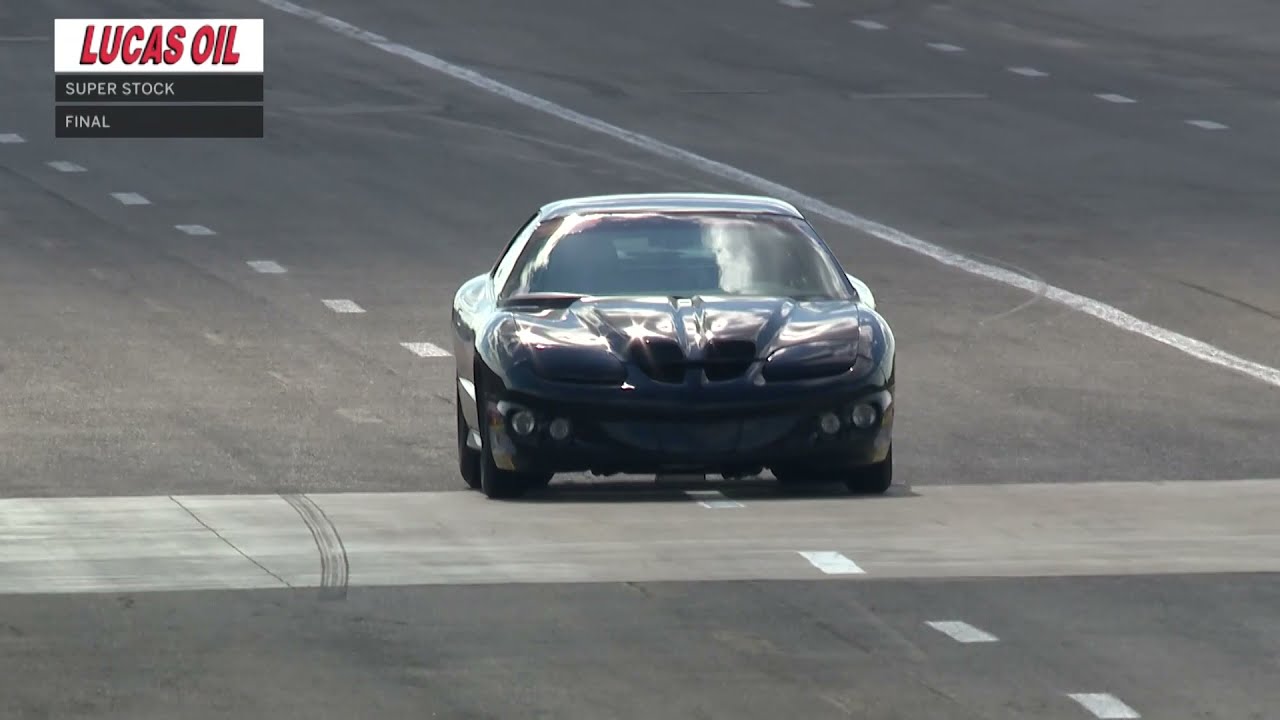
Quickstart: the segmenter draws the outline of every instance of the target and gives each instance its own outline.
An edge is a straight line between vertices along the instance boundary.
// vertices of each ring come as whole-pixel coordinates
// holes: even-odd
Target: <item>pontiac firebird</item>
[[[866,283],[846,273],[826,243],[793,205],[776,199],[741,195],[677,193],[598,196],[568,199],[544,205],[514,234],[490,271],[468,280],[456,291],[452,307],[459,470],[466,483],[491,498],[516,496],[549,483],[555,473],[632,474],[699,473],[734,478],[758,475],[767,467],[782,485],[839,481],[856,493],[879,494],[891,487],[895,340]]]

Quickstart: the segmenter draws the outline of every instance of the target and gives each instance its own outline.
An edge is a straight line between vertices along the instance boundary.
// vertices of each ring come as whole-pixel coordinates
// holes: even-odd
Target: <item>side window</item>
[[[532,233],[538,226],[537,220],[538,214],[534,213],[508,243],[490,273],[494,281],[495,292],[504,285],[513,265],[521,254],[524,245]]]

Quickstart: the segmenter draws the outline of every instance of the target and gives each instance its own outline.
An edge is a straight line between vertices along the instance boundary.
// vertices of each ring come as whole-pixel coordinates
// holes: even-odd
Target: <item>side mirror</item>
[[[854,287],[859,297],[859,301],[874,310],[876,307],[876,300],[870,288],[862,281],[856,277],[850,274],[845,274]]]

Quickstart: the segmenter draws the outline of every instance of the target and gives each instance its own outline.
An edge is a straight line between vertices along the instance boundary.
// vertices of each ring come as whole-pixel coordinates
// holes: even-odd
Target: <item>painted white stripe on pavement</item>
[[[1006,68],[1009,72],[1026,77],[1033,77],[1037,78],[1042,77],[1046,77],[1050,74],[1031,67],[1021,66],[1019,67],[1010,67]]]
[[[797,8],[808,8],[812,7],[812,4],[806,0],[779,0],[780,4],[788,7]]]
[[[247,261],[248,265],[257,272],[267,274],[282,274],[287,272],[285,268],[275,261],[265,260],[259,260],[255,261]]]
[[[943,52],[963,52],[965,48],[947,43],[928,43],[928,47]]]
[[[60,172],[69,173],[73,173],[86,172],[86,168],[69,161],[51,161],[46,164],[52,168]]]
[[[24,143],[25,139],[20,135],[13,133],[0,133],[0,144],[13,144]]]
[[[149,200],[140,194],[131,192],[115,192],[110,195],[123,205],[147,205],[151,204]]]
[[[1109,93],[1095,94],[1095,97],[1108,102],[1120,104],[1136,103],[1137,101],[1134,99],[1121,95]]]
[[[1237,356],[1208,343],[1147,322],[1103,302],[1066,290],[1002,267],[982,262],[835,206],[776,182],[581,113],[502,83],[489,77],[357,27],[346,22],[285,0],[257,0],[262,4],[316,23],[333,31],[534,110],[542,112],[665,158],[694,167],[704,172],[809,209],[813,213],[952,267],[1041,296],[1094,317],[1116,327],[1165,344],[1202,361],[1235,371],[1280,388],[1280,370]]]
[[[998,638],[967,623],[960,621],[927,621],[927,625],[961,643],[982,643],[997,642]]]
[[[365,313],[364,309],[352,300],[346,299],[325,299],[322,302],[333,311],[339,313]]]
[[[863,574],[864,570],[851,560],[838,552],[828,551],[800,551],[799,554],[804,557],[815,567],[827,574]]]
[[[1111,694],[1105,693],[1074,693],[1067,695],[1101,720],[1127,720],[1141,718],[1140,714]]]
[[[851,23],[861,28],[868,30],[873,30],[877,31],[882,30],[886,30],[887,26],[881,23],[871,20],[852,20]]]
[[[1186,120],[1187,124],[1206,130],[1222,130],[1229,129],[1227,125],[1213,121],[1205,120]]]
[[[444,349],[436,345],[429,342],[402,342],[401,346],[409,350],[420,357],[451,357],[450,353]]]
[[[217,234],[214,231],[207,227],[202,225],[188,224],[182,224],[180,225],[174,225],[176,229],[190,235],[201,236],[208,236]]]
[[[743,504],[728,498],[719,491],[711,490],[707,491],[689,490],[685,494],[697,502],[703,507],[711,509],[718,509],[737,508],[744,507]]]

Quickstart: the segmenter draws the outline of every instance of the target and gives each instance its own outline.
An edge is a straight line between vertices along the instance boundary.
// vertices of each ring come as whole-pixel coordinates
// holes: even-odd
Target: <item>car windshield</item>
[[[783,216],[734,213],[645,213],[574,214],[539,227],[526,245],[505,287],[504,297],[549,293],[583,295],[658,295],[662,296],[727,295],[783,296],[801,299],[849,299],[852,294],[840,268],[803,221]]]

